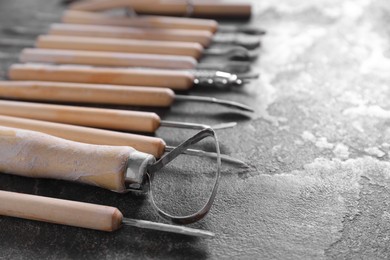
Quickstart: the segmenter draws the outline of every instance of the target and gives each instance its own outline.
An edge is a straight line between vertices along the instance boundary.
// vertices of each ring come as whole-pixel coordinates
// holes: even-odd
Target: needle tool
[[[213,70],[234,73],[245,73],[251,70],[250,62],[240,61],[229,61],[222,63],[217,63],[199,62],[192,57],[186,56],[154,54],[132,53],[111,52],[78,50],[48,49],[38,48],[24,48],[19,57],[19,61],[26,63],[68,64],[97,66],[110,67],[129,68],[133,67],[144,68],[171,69],[188,70],[195,74]],[[246,78],[242,75],[239,75],[240,78]]]
[[[247,19],[251,16],[252,8],[251,4],[240,1],[233,2],[217,1],[208,1],[188,0],[184,1],[180,0],[169,0],[161,1],[151,0],[147,1],[135,0],[96,0],[92,1],[88,0],[78,1],[69,5],[69,9],[73,10],[88,11],[102,11],[120,8],[130,8],[138,14],[164,15],[169,16],[201,17],[238,18]]]
[[[222,34],[213,34],[209,31],[205,30],[162,29],[151,28],[129,27],[112,26],[92,25],[69,24],[61,23],[50,24],[47,34],[51,35],[80,36],[104,38],[134,39],[143,40],[171,41],[182,42],[196,42],[200,44],[205,48],[209,47],[213,44],[236,45],[244,47],[248,49],[254,49],[260,46],[261,42],[259,37],[239,34],[226,33]]]
[[[249,26],[223,25],[219,24],[217,21],[210,19],[197,19],[186,17],[172,17],[149,15],[123,16],[114,16],[103,13],[99,13],[87,11],[73,10],[66,10],[63,14],[62,19],[62,23],[75,24],[104,25],[111,26],[136,27],[158,29],[174,29],[197,30],[207,30],[213,33],[219,32],[238,33],[243,33],[253,35],[263,35],[265,31],[256,27]],[[105,1],[107,3],[113,1]]]
[[[139,111],[84,107],[60,105],[1,100],[0,101],[0,114],[2,115],[40,120],[99,128],[110,129],[124,131],[150,133],[155,133],[159,127],[168,127],[190,129],[199,130],[207,128],[220,129],[230,128],[236,126],[235,121],[214,126],[210,126],[202,124],[161,120],[161,119],[156,113]]]
[[[175,94],[172,90],[167,88],[145,87],[132,87],[113,85],[85,84],[81,83],[52,82],[40,81],[0,81],[0,98],[35,101],[58,102],[92,104],[115,105],[131,106],[154,107],[158,107],[167,108],[173,106],[175,101],[182,102],[197,102],[213,104],[244,111],[253,112],[253,109],[243,104],[232,101],[218,99],[213,97]]]
[[[130,146],[139,151],[151,154],[157,158],[161,158],[166,152],[172,151],[176,147],[166,145],[165,141],[160,138],[135,134],[119,132],[107,130],[65,124],[36,120],[6,116],[0,115],[0,125],[3,126],[28,130],[36,131],[44,133],[73,141],[91,144],[117,146]],[[216,153],[201,150],[191,149],[187,149],[184,154],[187,154],[202,157],[216,158]],[[221,153],[221,159],[225,162],[247,167],[247,164],[242,161]]]

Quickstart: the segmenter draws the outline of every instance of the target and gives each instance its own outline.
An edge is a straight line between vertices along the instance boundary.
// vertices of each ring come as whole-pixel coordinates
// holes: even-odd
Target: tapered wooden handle
[[[195,30],[207,30],[213,33],[217,31],[218,27],[218,23],[214,20],[208,19],[198,19],[182,17],[147,16],[121,17],[114,17],[105,14],[72,10],[66,10],[62,17],[62,22],[65,23],[81,24],[104,25],[132,27],[153,28],[165,29],[168,28],[178,29]]]
[[[203,48],[199,43],[158,41],[136,40],[126,39],[104,38],[88,37],[70,36],[48,35],[40,35],[36,41],[36,47],[40,48],[49,49],[85,50],[92,51],[120,52],[131,53],[138,53],[155,54],[170,55],[189,56],[199,60],[203,52]]]
[[[33,80],[44,81],[67,82],[87,83],[106,84],[136,86],[148,86],[168,88],[176,90],[187,90],[193,87],[194,77],[190,72],[182,71],[159,70],[149,69],[145,70],[137,69],[101,68],[93,67],[71,66],[57,66],[34,64],[15,64],[10,67],[8,73],[9,78],[13,80]]]
[[[142,28],[132,27],[127,27],[129,28],[114,26],[89,25],[67,24],[51,24],[48,34],[53,35],[81,36],[90,37],[97,37],[129,39],[147,40],[164,41],[191,42],[200,43],[203,47],[208,47],[212,40],[213,35],[210,31],[202,30],[165,29]]]
[[[114,52],[85,51],[75,50],[40,49],[34,49],[24,49],[20,55],[20,60],[23,62],[40,62],[56,64],[66,64],[89,65],[98,66],[121,67],[145,67],[165,69],[194,69],[198,63],[194,58],[185,56],[164,55],[152,54],[138,54]]]
[[[129,7],[133,8],[138,13],[143,13],[165,15],[192,16],[203,17],[239,17],[248,18],[251,14],[251,5],[248,3],[242,3],[238,1],[236,3],[220,1],[193,0],[189,2],[181,0],[166,0],[162,1],[154,0],[145,1],[135,0],[101,0],[87,1],[85,0],[78,3],[73,4],[69,7],[74,10],[91,11],[100,11],[118,8]]]
[[[5,173],[13,174],[26,177],[59,179],[83,183],[100,187],[118,192],[126,192],[127,170],[132,164],[136,164],[140,173],[145,174],[146,166],[154,159],[151,155],[139,152],[130,147],[122,146],[107,146],[86,144],[67,140],[38,132],[6,127],[1,126],[0,129],[0,172]],[[141,158],[136,160],[131,158]]]
[[[243,3],[238,1],[234,2],[216,1],[195,0],[189,1],[192,3],[187,3],[187,1],[177,0],[165,0],[152,4],[136,4],[132,6],[135,12],[142,14],[164,15],[181,16],[206,17],[217,18],[240,18],[247,19],[251,16],[251,12],[252,12],[250,3]]]
[[[171,106],[174,100],[175,96],[174,92],[170,89],[166,88],[142,87],[133,87],[110,85],[87,84],[77,83],[51,82],[37,81],[0,81],[0,97],[9,99],[30,100],[34,101],[67,102],[94,104],[125,105],[159,107],[167,107]]]
[[[0,116],[0,126],[19,128],[27,130],[37,131],[62,138],[78,142],[99,145],[122,146],[129,146],[134,148],[139,151],[146,153],[151,154],[157,158],[159,158],[164,154],[166,145],[164,141],[160,138],[126,133],[79,126],[71,125],[35,120],[5,116]]]
[[[149,112],[123,110],[96,108],[57,105],[47,104],[0,100],[0,114],[10,116],[40,120],[54,122],[85,126],[127,131],[133,131],[154,133],[160,127],[160,119],[157,114]]]
[[[123,216],[119,210],[113,207],[103,206],[94,204],[71,201],[38,196],[4,191],[0,191],[0,215],[46,222],[104,231],[115,231],[121,227]]]

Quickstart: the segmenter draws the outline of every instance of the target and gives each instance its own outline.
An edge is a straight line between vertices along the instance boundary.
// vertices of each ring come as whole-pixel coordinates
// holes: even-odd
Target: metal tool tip
[[[211,126],[211,127],[213,130],[217,130],[229,128],[235,127],[237,124],[237,122],[227,122],[229,123],[224,123]]]
[[[185,235],[192,236],[207,238],[212,238],[216,236],[213,232],[197,229],[187,227],[183,226],[172,225],[170,224],[160,223],[143,220],[132,219],[128,218],[124,218],[123,221],[122,221],[124,225],[132,226],[140,228],[155,230],[173,233]]]

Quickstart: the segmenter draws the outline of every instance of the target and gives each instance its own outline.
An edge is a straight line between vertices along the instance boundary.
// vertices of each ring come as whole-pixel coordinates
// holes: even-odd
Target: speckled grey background
[[[236,128],[219,132],[223,151],[248,163],[251,169],[237,168],[224,164],[220,190],[213,209],[206,219],[193,226],[214,231],[218,236],[212,240],[195,239],[177,235],[127,228],[113,234],[2,217],[0,221],[0,258],[29,259],[34,258],[63,259],[129,258],[216,259],[390,259],[389,239],[390,235],[390,165],[389,161],[390,137],[389,73],[390,69],[389,38],[390,5],[387,0],[370,0],[276,1],[255,1],[255,13],[252,23],[266,28],[268,33],[263,39],[261,57],[253,66],[262,73],[261,79],[233,92],[194,90],[193,94],[210,95],[242,102],[254,106],[257,112],[249,117],[223,108],[190,104],[178,104],[168,111],[157,111],[166,119],[208,123],[212,124],[234,120],[240,122]],[[99,189],[57,181],[28,179],[2,174],[0,181],[1,189],[104,204],[118,207],[125,215],[141,219],[158,220],[144,196],[120,195]],[[42,30],[60,14],[62,8],[55,0],[0,0],[0,28],[15,25]],[[9,64],[16,61],[11,57],[21,49],[14,47],[0,47],[1,71],[3,76]],[[177,143],[190,133],[162,128],[157,134],[171,144]],[[174,189],[182,184],[179,180],[166,189]],[[32,36],[8,36],[7,37],[31,39]]]

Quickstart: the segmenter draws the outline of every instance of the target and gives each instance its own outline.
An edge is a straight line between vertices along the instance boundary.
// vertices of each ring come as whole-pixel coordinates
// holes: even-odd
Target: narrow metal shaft
[[[148,221],[142,220],[132,219],[128,218],[124,218],[122,222],[123,222],[124,225],[132,226],[140,228],[156,230],[168,232],[181,234],[190,236],[194,236],[207,238],[211,238],[215,236],[215,234],[209,231],[202,230],[198,229],[190,228],[184,226],[180,226],[167,224]]]
[[[184,101],[201,102],[208,103],[217,104],[231,108],[239,109],[245,111],[253,112],[255,111],[251,108],[243,104],[237,102],[224,100],[219,99],[211,97],[196,96],[176,95],[175,96],[175,100],[180,101]]]
[[[167,127],[180,128],[198,130],[202,130],[207,128],[211,128],[215,130],[230,128],[231,128],[237,125],[237,123],[236,122],[232,122],[220,124],[213,126],[206,125],[204,124],[188,123],[184,122],[168,121],[163,120],[163,121],[160,122],[160,126],[163,127]]]
[[[188,149],[183,153],[186,154],[196,156],[204,157],[208,157],[214,159],[215,159],[218,157],[216,153],[212,152],[208,152],[201,150],[192,149]],[[220,157],[223,162],[231,163],[234,164],[239,165],[243,167],[248,167],[248,165],[244,162],[240,160],[224,154],[221,154]],[[166,146],[165,149],[166,152],[169,152],[176,148],[172,146]]]

